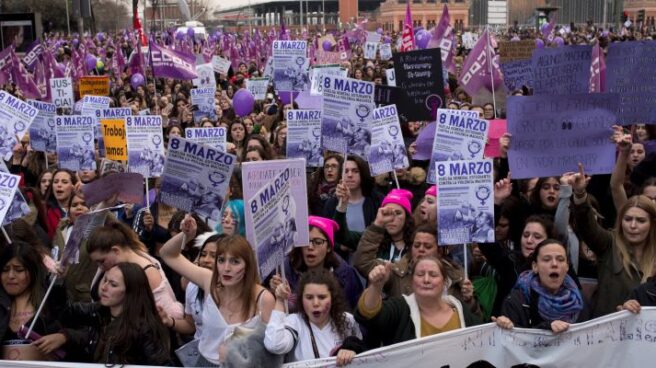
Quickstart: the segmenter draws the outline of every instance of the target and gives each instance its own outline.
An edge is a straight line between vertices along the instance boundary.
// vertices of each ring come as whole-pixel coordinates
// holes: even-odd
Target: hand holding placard
[[[511,173],[509,171],[508,177],[501,180],[495,183],[494,194],[494,204],[498,206],[502,204],[504,200],[508,198],[511,195],[512,191]]]

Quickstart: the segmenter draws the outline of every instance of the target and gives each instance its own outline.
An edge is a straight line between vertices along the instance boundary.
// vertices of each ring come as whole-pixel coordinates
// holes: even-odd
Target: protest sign
[[[374,101],[376,105],[386,105],[395,104],[397,109],[398,115],[402,123],[406,123],[409,121],[405,113],[411,109],[411,107],[408,102],[408,98],[406,92],[402,88],[384,85],[375,85]]]
[[[72,85],[73,85],[71,78],[50,78],[50,86],[52,98],[52,102],[59,108],[72,108],[74,104],[74,97]]]
[[[500,65],[503,75],[504,84],[508,91],[511,92],[520,89],[524,86],[531,87],[533,84],[533,76],[532,61],[530,60],[522,60],[503,63]]]
[[[160,200],[164,203],[181,210],[195,213],[205,221],[213,228],[221,221],[222,210],[233,170],[237,160],[234,155],[224,153],[210,146],[192,142],[179,137],[171,137],[169,142],[166,163],[162,178],[160,193]]]
[[[0,217],[1,223],[5,224],[5,218],[11,210],[11,211],[12,215],[18,211],[20,211],[20,207],[10,210],[13,206],[20,205],[19,203],[13,204],[18,185],[21,179],[20,176],[15,175],[4,172],[0,172]]]
[[[364,51],[364,55],[365,59],[371,60],[375,60],[378,47],[378,43],[370,42],[366,42],[365,45]]]
[[[453,161],[435,162],[435,171],[437,175],[438,205],[438,245],[451,245],[475,242],[479,243],[494,242],[494,198],[493,175],[493,164],[491,159],[483,160]]]
[[[56,151],[55,121],[56,109],[55,104],[34,100],[26,100],[30,105],[38,109],[37,115],[30,126],[29,130],[30,140],[30,145],[34,151],[53,153]]]
[[[380,44],[380,49],[379,49],[381,60],[388,60],[392,59],[392,51],[391,44],[387,43],[382,43],[384,44]]]
[[[104,109],[95,110],[95,122],[94,135],[98,142],[98,147],[101,157],[104,157],[106,155],[104,142],[103,135],[101,131],[101,125],[100,120],[104,118],[109,119],[122,119],[128,116],[131,116],[132,112],[130,108],[102,108]]]
[[[19,99],[4,91],[0,91],[0,157],[3,157],[5,161],[9,160],[13,154],[13,148],[23,137],[38,114],[39,110],[31,105]]]
[[[204,88],[195,88],[190,90],[191,94],[191,104],[197,107],[193,111],[194,122],[199,123],[205,116],[211,120],[216,120],[215,101],[215,93],[216,89],[212,87],[208,87]]]
[[[65,168],[73,171],[86,170],[96,170],[94,135],[94,125],[95,119],[91,116],[72,115],[70,116],[56,116],[55,120],[56,124],[56,140],[58,160],[60,168]]]
[[[227,75],[231,65],[230,61],[219,56],[215,55],[212,58],[212,65],[214,72],[225,75]]]
[[[274,74],[273,70],[273,59],[274,58],[270,57],[267,59],[267,63],[265,65],[264,71],[262,76],[265,77],[273,78]]]
[[[8,209],[4,217],[2,224],[5,225],[10,223],[22,217],[24,217],[30,214],[31,210],[28,204],[20,190],[16,190],[12,200],[11,201]],[[9,170],[4,162],[0,160],[0,171],[7,174],[10,174]]]
[[[483,152],[489,127],[488,122],[483,119],[479,119],[478,114],[474,111],[463,111],[457,110],[439,109],[437,112],[437,121],[427,179],[429,183],[436,183],[435,170],[436,162],[444,161],[471,160],[479,160],[483,158]]]
[[[643,307],[639,314],[622,311],[581,323],[570,325],[567,331],[555,334],[550,330],[518,328],[504,330],[492,323],[437,334],[367,351],[356,356],[350,364],[359,368],[394,368],[401,367],[424,368],[460,368],[579,367],[648,367],[656,358],[656,350],[652,348],[656,339],[653,326],[656,319],[656,307]],[[335,357],[285,364],[283,368],[326,368],[335,366]]]
[[[129,116],[125,118],[126,133],[128,153],[128,165],[130,172],[140,173],[144,178],[159,177],[163,172],[165,160],[165,151],[163,141],[162,120],[161,116],[152,116]]]
[[[351,48],[347,37],[341,37],[341,38],[337,40],[337,49],[339,53],[341,61],[342,60],[346,60],[350,59],[351,55]]]
[[[321,147],[321,110],[287,110],[287,126],[286,158],[305,158],[308,167],[319,167],[323,166],[323,157]]]
[[[195,58],[193,55],[170,49],[165,46],[159,46],[151,40],[150,45],[150,64],[154,75],[158,78],[166,77],[175,79],[192,80],[198,77],[195,64]]]
[[[462,36],[462,44],[464,48],[469,50],[473,49],[479,38],[478,34],[470,32],[464,32]]]
[[[127,167],[122,163],[103,158],[100,163],[100,171],[99,176],[103,176],[106,173],[123,173],[128,172]]]
[[[559,176],[568,171],[576,171],[578,163],[582,163],[587,174],[604,174],[612,172],[615,162],[615,145],[609,138],[612,125],[616,123],[619,110],[619,95],[602,93],[552,96],[509,97],[507,105],[508,132],[512,134],[512,143],[509,150],[508,159],[513,179],[552,176]]]
[[[524,39],[526,40],[514,41],[502,41],[498,42],[500,59],[500,63],[505,63],[514,61],[525,60],[530,60],[533,52],[536,47],[536,42],[532,39]]]
[[[112,208],[106,208],[95,211],[92,211],[79,216],[76,220],[64,248],[60,262],[61,266],[65,268],[67,265],[79,263],[79,249],[84,239],[87,239],[93,230],[98,227],[104,225],[107,215]]]
[[[214,71],[213,67],[211,63],[196,65],[196,70],[198,77],[192,80],[193,85],[199,88],[211,88],[216,89],[216,80],[214,75]]]
[[[610,43],[608,50],[608,56],[606,60],[606,84],[608,91],[618,93],[621,100],[619,120],[623,125],[638,123],[656,124],[656,104],[653,99],[656,94],[656,73],[654,73],[654,60],[656,60],[656,41],[632,41],[626,42]]]
[[[263,100],[266,98],[266,94],[269,86],[270,79],[266,77],[264,78],[250,78],[245,80],[245,86],[247,90],[249,90],[256,100]]]
[[[316,61],[317,64],[331,64],[340,63],[343,61],[341,57],[342,54],[339,52],[324,51],[322,48],[318,48],[315,53]]]
[[[441,57],[441,53],[440,49],[426,49],[394,54],[393,56],[396,81],[396,86],[403,88],[406,92],[408,96],[409,104],[412,108],[405,113],[409,121],[428,121],[434,119],[434,112],[443,105],[444,97],[444,92]]]
[[[198,127],[200,128],[190,127],[185,130],[185,137],[189,142],[200,143],[215,148],[222,152],[226,152],[226,145],[227,139],[226,128],[222,127]]]
[[[385,70],[386,76],[387,85],[392,87],[396,87],[396,74],[395,69],[391,68],[392,69],[387,69]]]
[[[242,174],[243,196],[245,200],[246,236],[250,243],[254,247],[260,261],[259,254],[266,254],[276,250],[283,245],[287,247],[284,251],[289,251],[291,246],[304,246],[309,244],[308,214],[306,176],[306,165],[304,159],[289,159],[252,162],[243,162],[242,167]],[[257,211],[263,211],[261,204],[267,203],[277,195],[276,207],[267,209],[268,217],[259,215]],[[270,233],[270,244],[265,243],[264,247],[260,250],[261,243],[257,244],[257,239],[263,239],[259,234]],[[284,196],[277,196],[279,190],[285,185],[289,185]],[[284,175],[284,181],[279,181],[280,186],[275,186],[275,181],[281,174]],[[263,265],[267,268],[272,265],[260,263],[260,269]],[[252,200],[257,200],[254,208]],[[263,197],[258,194],[263,192]],[[262,273],[263,277],[268,276]]]
[[[80,97],[82,98],[87,95],[104,96],[108,96],[110,93],[110,85],[109,76],[82,76],[79,80],[79,89]]]
[[[336,64],[330,65],[321,65],[313,67],[310,72],[311,79],[311,83],[310,94],[314,96],[320,96],[322,93],[322,82],[325,76],[333,76],[343,78],[347,78],[347,70],[342,68]]]
[[[310,95],[310,91],[306,90],[307,91],[300,91],[293,101],[299,106],[297,107],[304,109],[322,109],[323,102],[323,98],[321,95],[315,96]]]
[[[368,155],[368,163],[372,177],[395,170],[409,167],[409,162],[400,126],[396,105],[393,104],[374,109],[371,121],[371,148]]]
[[[561,95],[583,93],[587,93],[589,89],[590,71],[590,66],[592,54],[592,46],[588,45],[571,45],[555,48],[534,49],[532,58],[533,80],[533,86],[534,95]]]
[[[265,279],[278,267],[284,263],[286,253],[293,247],[299,226],[304,226],[305,222],[299,224],[294,216],[296,205],[290,189],[291,170],[288,166],[280,172],[263,187],[251,197],[247,199],[246,206],[248,214],[247,218],[251,218],[253,230],[253,238],[251,242],[257,256],[260,278]]]
[[[102,96],[86,95],[81,99],[82,103],[81,107],[81,111],[80,111],[82,115],[86,115],[95,116],[97,110],[100,110],[109,108],[110,100],[112,100],[108,97]]]
[[[106,158],[111,160],[124,161],[128,159],[127,152],[127,145],[125,129],[125,119],[100,119],[101,127],[101,133],[103,137]]]
[[[500,139],[507,131],[507,123],[506,119],[494,119],[489,121],[488,140],[485,147],[484,156],[486,158],[493,158],[500,157]]]
[[[325,76],[323,82],[322,138],[322,147],[329,150],[352,153],[365,158],[370,144],[370,132],[368,128],[368,120],[375,106],[373,98],[374,92],[374,83],[354,79]]]
[[[272,51],[275,89],[278,91],[301,91],[309,88],[309,79],[308,75],[309,61],[307,54],[307,41],[286,41],[278,40],[273,42]]]
[[[138,173],[114,173],[98,179],[82,186],[85,201],[88,206],[92,206],[110,198],[115,195],[118,195],[117,199],[123,203],[131,203],[138,204],[142,203],[144,197],[143,184],[144,178]]]

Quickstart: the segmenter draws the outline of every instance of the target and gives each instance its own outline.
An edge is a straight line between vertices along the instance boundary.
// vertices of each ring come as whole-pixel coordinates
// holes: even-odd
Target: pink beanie
[[[429,195],[432,196],[437,197],[437,188],[434,184],[433,186],[426,190],[425,195]]]
[[[330,219],[322,217],[314,216],[308,216],[308,222],[309,226],[314,226],[319,228],[327,237],[330,243],[331,249],[335,248],[334,247],[334,232],[340,229],[338,224],[334,221]]]
[[[411,205],[411,201],[414,195],[409,191],[404,189],[392,189],[383,200],[381,206],[385,206],[386,204],[393,203],[398,205],[402,207],[410,214],[412,211]]]

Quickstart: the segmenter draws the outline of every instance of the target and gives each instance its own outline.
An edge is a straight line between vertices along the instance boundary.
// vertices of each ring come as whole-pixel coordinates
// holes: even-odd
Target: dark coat
[[[539,295],[531,290],[529,303],[521,290],[514,289],[504,301],[501,311],[501,315],[505,316],[511,320],[515,327],[528,328],[533,328],[551,330],[551,321],[544,320],[539,313],[538,306]],[[588,314],[585,307],[579,314],[576,322],[582,322],[588,319]]]

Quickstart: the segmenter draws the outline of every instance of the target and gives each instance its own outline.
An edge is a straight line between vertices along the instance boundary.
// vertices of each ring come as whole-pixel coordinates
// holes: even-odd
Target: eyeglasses
[[[324,169],[327,170],[335,170],[339,168],[339,165],[335,164],[328,164],[324,166]]]
[[[321,238],[311,238],[310,241],[311,245],[316,246],[322,246],[328,243],[327,239]]]

